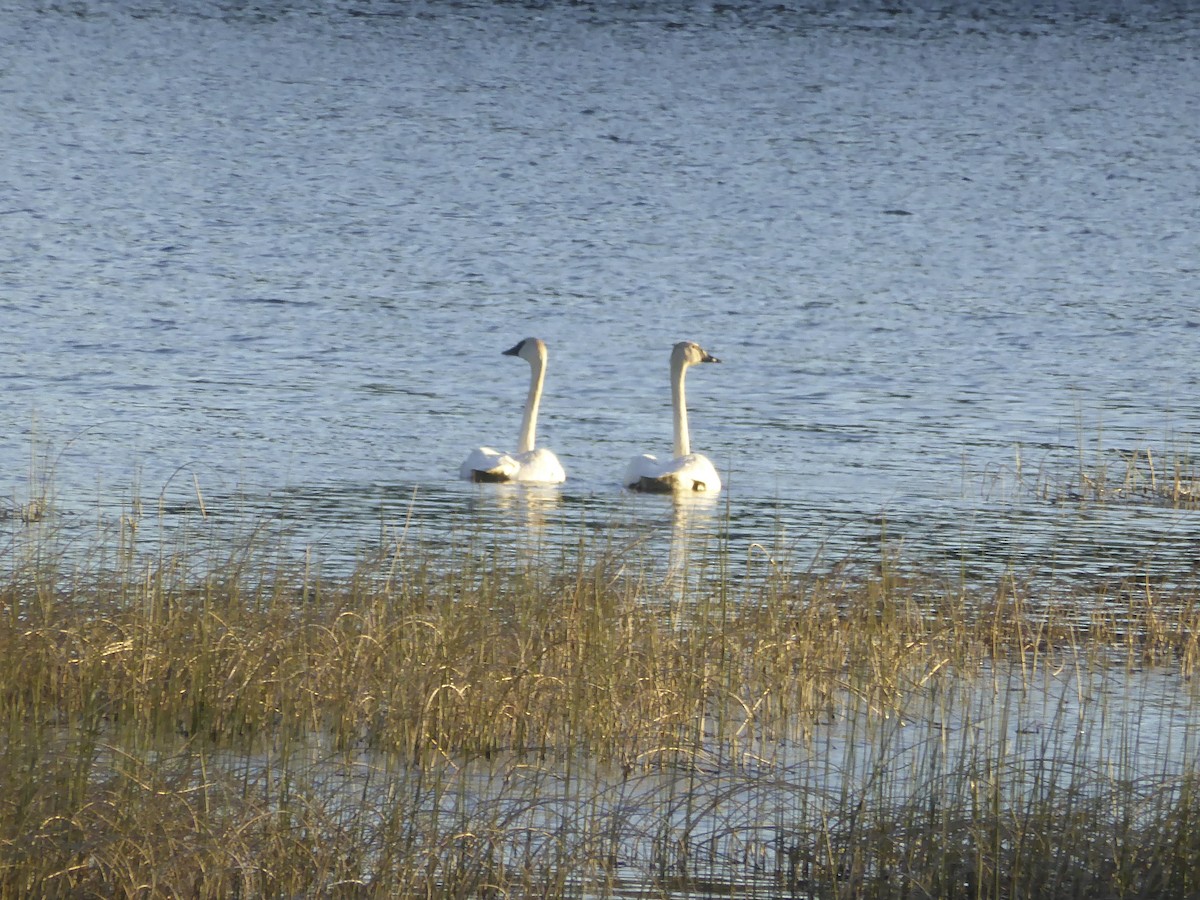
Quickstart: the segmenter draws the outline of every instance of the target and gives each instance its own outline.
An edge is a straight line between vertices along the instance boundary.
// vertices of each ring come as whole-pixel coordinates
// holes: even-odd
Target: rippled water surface
[[[1172,4],[1017,5],[1002,14],[962,4],[713,4],[685,12],[668,3],[269,2],[256,5],[0,1],[0,278],[3,494],[15,509],[36,492],[28,479],[50,475],[56,516],[114,515],[130,497],[283,514],[303,539],[343,552],[414,515],[427,531],[527,517],[569,530],[582,519],[672,521],[669,500],[624,496],[618,480],[628,456],[670,450],[669,347],[693,338],[724,361],[689,374],[693,447],[712,456],[728,483],[715,511],[738,547],[780,535],[803,557],[850,552],[881,535],[931,559],[1104,575],[1191,567],[1198,514],[1149,497],[1176,461],[1186,464],[1200,412],[1197,368],[1200,162],[1200,17]],[[532,499],[456,482],[457,464],[474,445],[515,446],[529,370],[499,353],[526,335],[543,336],[552,351],[539,435],[569,470],[563,490]],[[1137,449],[1138,497],[1082,504],[1086,475],[1121,482]]]

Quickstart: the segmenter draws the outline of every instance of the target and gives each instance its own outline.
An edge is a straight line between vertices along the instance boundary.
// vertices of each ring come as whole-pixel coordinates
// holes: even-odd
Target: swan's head
[[[532,365],[540,362],[544,363],[548,355],[545,343],[540,339],[531,337],[523,340],[513,347],[503,352],[503,355],[517,356],[524,359]]]
[[[707,352],[696,343],[689,341],[681,341],[674,346],[672,354],[672,365],[685,366],[701,363],[717,363],[721,361]]]

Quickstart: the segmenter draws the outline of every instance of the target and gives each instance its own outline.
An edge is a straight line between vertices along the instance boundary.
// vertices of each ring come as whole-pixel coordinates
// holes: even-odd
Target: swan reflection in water
[[[689,587],[700,587],[701,576],[718,565],[715,555],[718,551],[719,524],[723,506],[714,494],[677,492],[672,497],[671,530],[665,584],[670,599],[684,601],[696,599],[696,594],[689,594]]]
[[[562,504],[562,495],[557,487],[545,484],[508,482],[495,484],[485,491],[481,490],[472,497],[468,505],[476,521],[494,523],[491,530],[503,528],[505,523],[516,532],[535,536],[544,530],[552,514]]]

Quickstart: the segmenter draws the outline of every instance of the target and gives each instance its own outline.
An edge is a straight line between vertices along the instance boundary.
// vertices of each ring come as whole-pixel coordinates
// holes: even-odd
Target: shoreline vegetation
[[[1200,609],[1194,584],[1142,582],[1053,588],[1009,574],[972,585],[928,576],[886,551],[818,573],[795,563],[780,546],[733,550],[717,528],[679,570],[665,573],[637,544],[613,545],[594,535],[517,552],[476,534],[436,549],[400,539],[336,578],[273,544],[265,527],[249,537],[176,535],[148,552],[124,525],[83,554],[40,515],[8,518],[0,594],[0,897],[312,897],[1194,897],[1200,892],[1200,717],[1195,716]]]

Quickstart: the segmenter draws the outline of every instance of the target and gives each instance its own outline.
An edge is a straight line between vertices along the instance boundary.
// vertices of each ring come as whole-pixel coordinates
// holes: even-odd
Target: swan
[[[633,490],[649,492],[720,492],[721,480],[712,462],[704,455],[691,452],[688,427],[684,382],[687,366],[699,363],[721,362],[691,341],[682,341],[674,346],[671,356],[671,377],[674,423],[674,457],[661,462],[653,455],[643,455],[633,458],[626,469],[623,484]]]
[[[514,454],[508,454],[486,447],[474,449],[460,467],[460,478],[475,482],[525,482],[562,483],[566,477],[563,467],[553,452],[544,448],[535,448],[536,426],[548,354],[545,343],[541,339],[531,337],[504,351],[503,355],[516,356],[525,360],[531,365],[531,381],[525,406],[518,448]]]

